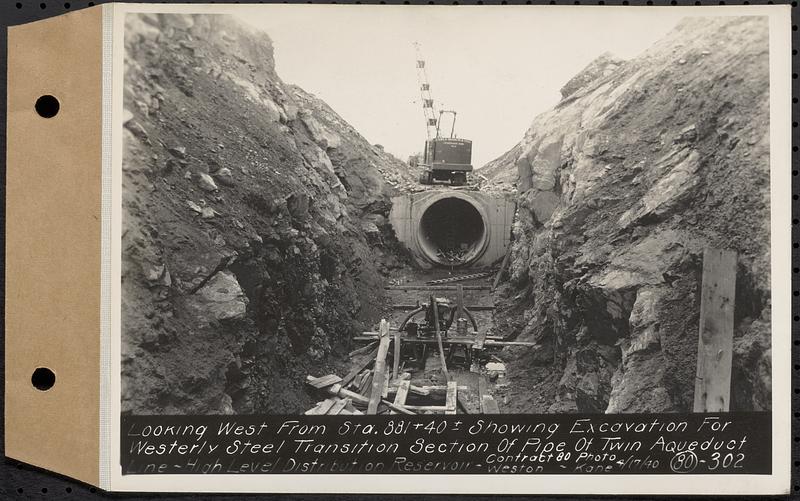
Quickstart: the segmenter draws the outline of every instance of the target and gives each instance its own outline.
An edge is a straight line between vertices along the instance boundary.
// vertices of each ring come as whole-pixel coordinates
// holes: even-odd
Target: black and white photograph
[[[695,17],[667,14],[641,25],[637,16],[610,16],[599,26],[579,17],[495,19],[488,13],[481,36],[460,29],[463,15],[439,16],[415,11],[390,31],[375,23],[374,11],[330,11],[326,24],[306,32],[301,11],[286,9],[278,14],[128,14],[125,23],[122,279],[122,412],[138,414],[446,414],[651,413],[771,410],[771,393],[769,26],[764,16]]]

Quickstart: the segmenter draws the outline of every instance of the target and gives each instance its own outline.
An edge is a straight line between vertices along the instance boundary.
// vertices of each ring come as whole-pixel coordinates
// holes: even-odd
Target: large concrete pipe
[[[511,228],[515,206],[512,195],[492,195],[462,190],[441,189],[393,197],[390,219],[399,241],[408,248],[418,265],[425,268],[437,266],[452,266],[457,264],[450,258],[455,252],[458,256],[457,265],[477,267],[490,265],[503,258],[510,238]]]
[[[457,264],[462,265],[468,265],[476,261],[486,249],[488,233],[486,229],[487,223],[486,218],[472,201],[454,197],[445,197],[434,201],[422,210],[420,220],[416,230],[419,247],[426,258],[436,264],[445,265]],[[458,263],[454,263],[448,256],[459,255]]]

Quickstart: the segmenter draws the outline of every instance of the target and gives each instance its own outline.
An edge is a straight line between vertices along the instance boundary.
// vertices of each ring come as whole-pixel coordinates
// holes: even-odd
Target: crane
[[[466,185],[468,173],[472,171],[471,158],[472,141],[457,138],[455,134],[455,127],[457,112],[453,110],[437,110],[432,94],[426,68],[426,62],[421,53],[420,44],[415,41],[416,65],[420,96],[426,123],[427,138],[425,145],[421,166],[425,169],[420,177],[420,184],[433,184],[439,181],[444,181],[454,185]],[[449,137],[443,137],[440,129],[442,117],[447,114],[452,115],[452,123]]]

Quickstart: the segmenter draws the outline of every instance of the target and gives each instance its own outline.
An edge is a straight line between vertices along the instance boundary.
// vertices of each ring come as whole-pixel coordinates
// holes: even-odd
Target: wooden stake
[[[457,385],[456,381],[448,381],[447,385],[446,404],[446,409],[445,414],[456,414],[457,410]]]
[[[403,380],[398,387],[393,404],[397,406],[404,406],[410,389],[410,380]],[[396,411],[392,411],[391,413],[396,413]]]
[[[325,414],[332,415],[338,415],[345,407],[348,403],[352,403],[350,399],[344,398],[346,399],[339,399]]]
[[[444,353],[441,333],[439,328],[439,324],[438,305],[433,295],[430,295],[430,304],[433,309],[434,315],[435,326],[435,330],[442,368],[444,375],[446,380],[449,381],[449,375],[447,369],[445,357]]]
[[[398,331],[394,333],[394,354],[392,374],[392,379],[397,379],[399,376],[399,368],[401,352],[401,333]]]
[[[729,412],[730,400],[734,319],[735,285],[737,266],[737,252],[718,249],[706,249],[704,253],[699,328],[699,336],[693,412]]]
[[[499,414],[499,409],[497,404],[493,397],[488,392],[488,384],[485,376],[481,375],[479,377],[479,396],[481,413],[486,414]]]
[[[379,345],[374,365],[372,387],[367,410],[367,414],[376,414],[383,393],[384,381],[386,377],[386,358],[390,341],[389,330],[389,323],[382,318],[379,331],[380,335]]]

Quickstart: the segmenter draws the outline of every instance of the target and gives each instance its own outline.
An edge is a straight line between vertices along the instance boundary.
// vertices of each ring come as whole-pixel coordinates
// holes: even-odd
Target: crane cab
[[[471,163],[472,141],[458,138],[446,138],[438,137],[425,141],[423,162],[421,164],[425,169],[421,176],[420,183],[425,184],[433,184],[438,181],[445,181],[457,186],[466,184],[468,173],[474,169]]]

